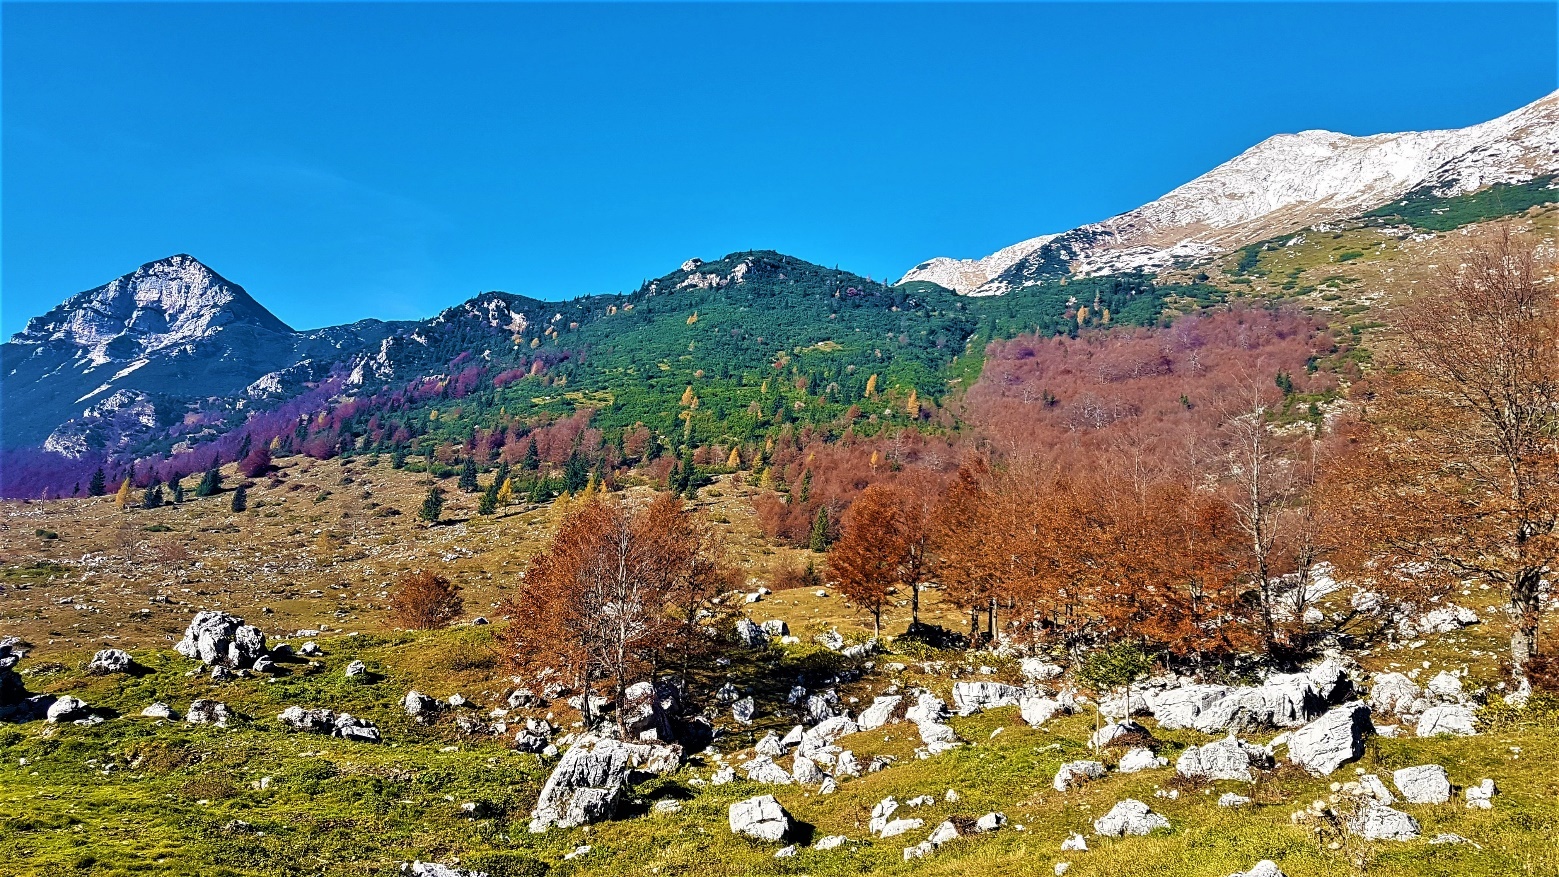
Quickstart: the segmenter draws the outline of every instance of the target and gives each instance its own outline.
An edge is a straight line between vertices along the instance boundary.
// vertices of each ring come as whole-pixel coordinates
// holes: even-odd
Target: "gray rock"
[[[1369,694],[1369,704],[1372,710],[1383,715],[1412,715],[1421,712],[1429,706],[1421,688],[1403,673],[1379,673],[1373,679]]]
[[[714,786],[725,785],[736,780],[736,776],[734,768],[727,766],[722,766],[711,775],[710,784]]]
[[[1121,773],[1134,773],[1167,765],[1167,760],[1156,756],[1151,750],[1141,747],[1137,747],[1129,750],[1123,755],[1117,765],[1117,771]]]
[[[827,774],[821,770],[815,762],[804,756],[798,755],[793,758],[793,765],[791,773],[792,778],[799,784],[809,786],[820,786],[829,778]]]
[[[1471,809],[1492,809],[1492,799],[1497,793],[1496,785],[1492,779],[1485,778],[1477,785],[1466,788],[1464,793],[1467,807]]]
[[[772,842],[778,842],[784,839],[791,829],[791,818],[772,795],[762,795],[733,803],[728,810],[728,823],[732,833]]]
[[[1060,849],[1065,852],[1068,851],[1078,851],[1085,852],[1089,849],[1085,838],[1082,834],[1074,833],[1068,836],[1062,843]]]
[[[319,645],[313,641],[306,641],[299,647],[299,654],[304,657],[317,657],[323,654]]]
[[[73,696],[66,695],[59,698],[49,705],[45,713],[47,723],[57,723],[63,721],[72,721],[86,717],[90,709],[86,702]]]
[[[843,711],[836,691],[830,690],[813,694],[806,698],[804,710],[804,716],[807,722],[816,723],[841,715]]]
[[[763,648],[769,644],[769,637],[766,631],[746,617],[742,617],[736,622],[735,631],[737,639],[741,644],[749,648]]]
[[[760,626],[764,632],[770,637],[782,637],[791,635],[786,621],[775,619],[763,621]]]
[[[915,703],[906,710],[905,719],[916,724],[941,722],[949,716],[947,706],[943,700],[928,692],[922,692],[917,695]]]
[[[765,784],[788,785],[795,781],[793,776],[767,756],[759,756],[743,764],[742,769],[751,781]]]
[[[192,702],[184,717],[187,724],[209,724],[222,728],[227,727],[229,722],[232,718],[232,714],[228,707],[223,703],[207,699],[197,699]]]
[[[1334,708],[1318,719],[1292,733],[1288,742],[1288,758],[1314,775],[1323,776],[1330,774],[1343,764],[1363,755],[1365,737],[1372,729],[1369,708],[1357,701]]]
[[[870,814],[868,828],[871,833],[878,834],[882,829],[891,820],[899,805],[894,797],[890,796],[878,802],[873,808]]]
[[[751,724],[755,716],[756,706],[753,697],[747,696],[732,703],[731,712],[734,719],[741,724]]]
[[[887,822],[878,834],[882,839],[886,839],[902,835],[922,828],[925,824],[923,819],[915,818],[902,818]]]
[[[1026,680],[1038,682],[1047,681],[1061,676],[1064,671],[1062,667],[1056,664],[1050,663],[1038,658],[1025,658],[1020,663],[1020,671]]]
[[[276,671],[276,664],[269,656],[261,656],[255,660],[252,668],[254,672],[264,674],[269,674]]]
[[[1404,768],[1394,771],[1392,775],[1393,782],[1408,803],[1421,804],[1438,804],[1447,802],[1452,794],[1452,786],[1445,768],[1437,764],[1430,764]]]
[[[1237,808],[1247,806],[1252,803],[1252,799],[1248,796],[1244,796],[1231,792],[1227,792],[1220,796],[1217,802],[1218,807],[1231,808]]]
[[[848,842],[848,837],[841,835],[829,835],[818,840],[813,846],[814,849],[823,851],[835,849]]]
[[[144,717],[156,719],[170,719],[174,718],[173,712],[168,704],[161,702],[155,702],[143,709],[140,715]]]
[[[886,724],[892,720],[893,714],[903,700],[903,696],[895,695],[875,697],[871,705],[861,713],[857,721],[860,730],[873,730]]]
[[[364,662],[360,660],[352,660],[346,667],[344,672],[345,678],[353,678],[363,676],[367,673],[367,668]]]
[[[1305,673],[1273,675],[1260,686],[1233,689],[1229,694],[1200,710],[1193,723],[1194,729],[1208,734],[1262,727],[1297,727],[1324,713],[1327,703],[1316,690],[1314,681]]]
[[[1113,745],[1120,745],[1115,742],[1123,738],[1134,737],[1151,738],[1151,734],[1146,727],[1134,721],[1127,720],[1108,723],[1094,733],[1091,737],[1091,744],[1096,748],[1103,748]]]
[[[979,711],[1018,704],[1025,691],[1021,688],[997,682],[977,681],[954,683],[952,690],[953,704],[959,715],[967,716]]]
[[[1262,860],[1246,872],[1238,872],[1229,877],[1286,877],[1273,860]]]
[[[611,814],[618,805],[630,770],[632,755],[627,745],[619,740],[585,733],[566,752],[546,782],[536,804],[529,827],[531,833],[541,833],[553,827],[571,828],[597,821]]]
[[[1052,784],[1054,789],[1059,792],[1065,792],[1090,780],[1102,778],[1106,773],[1106,768],[1101,762],[1089,760],[1079,760],[1062,764],[1054,778]]]
[[[1149,834],[1155,830],[1170,827],[1169,821],[1161,815],[1152,812],[1148,805],[1135,799],[1126,799],[1116,804],[1105,816],[1093,821],[1094,829],[1099,835],[1108,837],[1141,836]]]
[[[1192,728],[1202,711],[1229,696],[1235,690],[1227,686],[1189,683],[1169,689],[1150,693],[1146,697],[1149,710],[1161,727],[1167,730],[1178,730]]]
[[[1006,824],[1007,820],[1004,814],[997,812],[989,812],[976,819],[975,831],[979,833],[985,833],[995,831],[999,829]]]
[[[422,722],[433,716],[438,711],[439,705],[438,701],[414,689],[407,692],[401,703],[408,717]]]
[[[1040,727],[1056,715],[1070,712],[1057,700],[1052,698],[1040,696],[1027,696],[1019,699],[1020,714],[1022,719],[1032,727]]]
[[[784,755],[786,748],[780,737],[771,730],[755,745],[754,749],[758,754],[776,758]]]
[[[327,709],[308,709],[295,705],[286,708],[278,715],[278,719],[288,730],[307,733],[328,734],[333,730],[335,713]]]
[[[1473,709],[1464,705],[1442,705],[1430,707],[1424,711],[1418,722],[1416,732],[1418,737],[1429,737],[1445,735],[1460,736],[1473,736],[1477,734]]]
[[[106,649],[97,652],[87,666],[87,671],[95,675],[104,675],[127,672],[134,662],[129,654],[119,649]]]
[[[1463,685],[1460,679],[1449,672],[1441,671],[1427,683],[1426,690],[1440,700],[1454,702],[1460,701],[1463,695]]]
[[[264,635],[259,629],[228,613],[217,611],[200,611],[192,620],[183,637],[175,646],[175,650],[186,657],[199,660],[205,665],[231,668],[247,668],[266,652]]]
[[[335,717],[331,733],[335,736],[351,741],[376,744],[381,742],[381,734],[373,723],[357,718],[343,712]]]
[[[1264,750],[1230,737],[1203,745],[1187,747],[1177,761],[1176,770],[1180,776],[1212,780],[1234,780],[1251,783],[1255,777],[1252,768],[1271,767],[1272,757]]]
[[[1421,830],[1419,823],[1410,815],[1383,805],[1368,805],[1346,821],[1346,827],[1351,833],[1368,840],[1411,840],[1420,836]]]

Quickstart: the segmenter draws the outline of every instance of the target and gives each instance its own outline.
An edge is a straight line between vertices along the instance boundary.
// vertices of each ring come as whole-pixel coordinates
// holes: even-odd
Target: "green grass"
[[[494,666],[491,627],[433,633],[325,638],[319,667],[297,664],[277,682],[247,679],[215,685],[168,649],[134,651],[145,672],[126,678],[91,678],[74,665],[40,665],[25,677],[31,690],[70,693],[126,716],[95,726],[0,725],[0,859],[7,874],[389,875],[410,858],[464,863],[498,875],[919,874],[1049,875],[1057,861],[1071,861],[1071,874],[1224,877],[1263,858],[1275,858],[1290,877],[1342,874],[1480,876],[1559,873],[1559,730],[1554,719],[1506,718],[1479,738],[1373,739],[1358,768],[1380,773],[1426,761],[1444,764],[1458,786],[1493,776],[1502,790],[1492,811],[1468,811],[1460,804],[1404,807],[1422,822],[1426,836],[1454,831],[1484,847],[1350,842],[1335,851],[1288,816],[1354,773],[1353,764],[1322,780],[1288,768],[1270,772],[1256,784],[1177,785],[1170,769],[1107,777],[1068,794],[1055,793],[1048,783],[1061,762],[1086,756],[1091,713],[1057,719],[1041,731],[1025,727],[1012,707],[951,722],[969,744],[932,760],[913,758],[918,739],[909,725],[894,725],[841,740],[862,757],[888,753],[900,759],[886,770],[843,782],[835,795],[740,782],[702,790],[690,781],[713,771],[696,757],[681,772],[637,785],[619,819],[585,829],[530,835],[524,825],[549,766],[489,736],[467,739],[448,720],[423,728],[404,718],[397,701],[409,686],[441,698],[457,691],[489,706],[503,697],[501,669]],[[798,672],[832,673],[839,659],[812,646],[741,655],[729,670],[739,685],[754,685],[765,710],[758,726],[721,744],[729,752],[792,722],[773,710]],[[859,843],[776,861],[773,847],[731,836],[725,810],[738,799],[772,791],[811,837],[843,833]],[[1144,800],[1171,820],[1172,829],[1149,838],[1090,839],[1091,852],[1061,854],[1059,844],[1072,831],[1091,834],[1091,822],[1124,796]],[[291,703],[344,710],[379,723],[387,744],[374,746],[284,732],[274,715]],[[960,838],[919,863],[903,863],[901,853],[943,819],[973,819],[992,809],[1007,814],[1009,826],[996,834]],[[223,700],[242,716],[229,730],[152,722],[137,715],[152,700],[165,700],[181,711],[201,695]],[[865,826],[872,805],[890,794],[902,800],[932,794],[938,803],[906,814],[927,820],[925,829],[884,841],[869,840]],[[1209,739],[1191,732],[1159,732],[1162,754],[1173,760],[1182,747]],[[1213,802],[1225,790],[1240,790],[1258,801],[1249,810],[1221,810]],[[841,687],[841,695],[866,699],[888,681],[881,677]],[[342,667],[358,657],[373,671],[367,681],[344,679]],[[657,815],[649,807],[662,797],[682,800],[681,812]],[[463,802],[480,802],[491,815],[470,819],[459,811]],[[561,857],[582,843],[594,850],[572,862]],[[1180,788],[1178,801],[1154,797],[1157,788]],[[912,667],[901,682],[929,682]],[[962,796],[956,804],[943,800],[948,788]]]

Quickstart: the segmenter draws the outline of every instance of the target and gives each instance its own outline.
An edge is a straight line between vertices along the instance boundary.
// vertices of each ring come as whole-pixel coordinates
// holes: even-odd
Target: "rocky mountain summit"
[[[1444,199],[1495,186],[1528,183],[1559,172],[1559,91],[1497,119],[1460,129],[1355,136],[1320,130],[1273,136],[1199,177],[1132,211],[1058,235],[1032,239],[980,260],[933,259],[914,268],[903,278],[932,280],[969,295],[997,295],[1039,280],[1074,274],[1089,275],[1138,270],[1156,271],[1175,263],[1231,251],[1243,245],[1317,224],[1356,217],[1413,193]],[[972,286],[986,263],[1000,264],[1015,250],[1025,250],[1021,256]]]
[[[395,326],[374,320],[308,332],[295,331],[237,286],[191,256],[180,254],[146,264],[104,285],[74,295],[50,311],[33,319],[0,349],[0,373],[4,378],[4,444],[7,448],[37,445],[71,458],[119,446],[146,432],[175,425],[192,413],[191,406],[210,399],[223,409],[242,405],[245,396],[283,391],[286,384],[316,380],[329,364],[379,343]]]

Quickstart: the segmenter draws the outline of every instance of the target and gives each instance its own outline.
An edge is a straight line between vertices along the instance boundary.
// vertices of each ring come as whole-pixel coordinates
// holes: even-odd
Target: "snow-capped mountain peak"
[[[998,294],[1047,276],[1161,269],[1178,260],[1216,254],[1317,223],[1358,216],[1416,190],[1427,189],[1442,197],[1464,194],[1498,184],[1522,183],[1559,171],[1559,91],[1501,117],[1467,128],[1355,136],[1317,129],[1270,137],[1203,175],[1134,210],[1048,239],[971,289],[966,282],[979,276],[971,267],[956,279],[954,266],[973,266],[973,261],[932,260],[911,270],[903,279],[935,279],[934,272],[965,282],[956,290],[972,294]]]

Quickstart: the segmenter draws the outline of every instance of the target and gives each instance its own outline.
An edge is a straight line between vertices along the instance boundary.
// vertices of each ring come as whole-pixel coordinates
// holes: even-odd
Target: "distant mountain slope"
[[[1241,246],[1319,223],[1356,217],[1415,192],[1447,199],[1495,186],[1521,184],[1559,172],[1559,91],[1504,116],[1469,128],[1356,137],[1323,130],[1273,136],[1202,176],[1133,211],[1053,237],[969,293],[983,295],[998,294],[1044,279],[1137,270],[1158,270],[1176,262],[1228,252]],[[929,262],[905,276],[917,275]]]
[[[376,320],[311,332],[295,332],[244,291],[192,257],[181,254],[152,262],[97,288],[77,294],[34,320],[0,348],[0,412],[3,416],[3,445],[8,448],[39,445],[70,457],[131,445],[138,436],[177,424],[197,401],[216,400],[218,405],[241,406],[247,394],[283,393],[287,382],[311,379],[309,363],[327,364],[362,348],[375,346],[396,327]]]
[[[913,268],[901,278],[900,283],[919,281],[930,282],[962,294],[972,294],[983,285],[1006,270],[1018,261],[1058,236],[1051,234],[1036,237],[1008,246],[982,259],[954,259],[946,257],[936,257]]]

